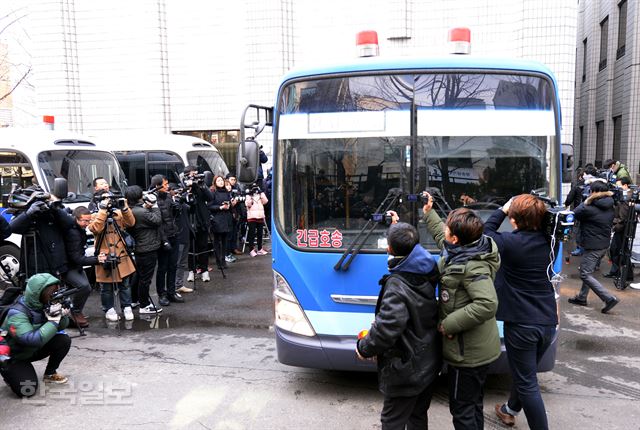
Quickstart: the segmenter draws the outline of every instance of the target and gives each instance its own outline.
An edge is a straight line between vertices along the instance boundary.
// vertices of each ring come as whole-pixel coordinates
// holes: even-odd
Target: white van
[[[199,173],[210,171],[215,175],[226,176],[229,171],[217,148],[209,142],[199,138],[186,135],[160,134],[148,132],[125,132],[101,135],[96,137],[101,148],[111,151],[115,154],[126,177],[129,185],[138,185],[144,189],[148,188],[152,176],[159,174],[166,176],[170,182],[179,182],[178,174],[182,173],[185,166],[190,165],[197,167]]]
[[[88,205],[93,195],[92,181],[96,177],[103,177],[109,182],[112,189],[116,192],[122,190],[125,185],[124,176],[114,155],[106,150],[99,149],[93,139],[73,132],[46,130],[10,128],[2,128],[0,132],[0,213],[8,220],[12,219],[9,202],[9,195],[14,185],[24,189],[36,183],[47,192],[53,192],[55,178],[67,178],[69,197],[63,200],[65,206],[73,208],[79,205]],[[20,253],[20,236],[14,234],[0,243],[0,261],[17,272]],[[0,279],[4,278],[0,271]]]

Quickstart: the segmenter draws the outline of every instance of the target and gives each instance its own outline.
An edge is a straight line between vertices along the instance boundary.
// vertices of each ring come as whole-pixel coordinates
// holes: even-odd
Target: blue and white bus
[[[561,190],[560,108],[556,82],[551,71],[540,63],[517,60],[495,60],[462,55],[440,57],[388,59],[375,56],[349,62],[291,71],[281,82],[273,109],[254,106],[243,115],[243,127],[261,130],[265,124],[273,128],[273,197],[272,228],[275,316],[278,361],[287,365],[340,370],[373,370],[371,363],[357,360],[354,351],[358,331],[371,327],[381,277],[386,271],[386,226],[374,220],[392,206],[403,220],[415,224],[420,232],[422,245],[437,256],[438,249],[422,223],[422,203],[414,197],[425,189],[435,195],[441,216],[464,204],[478,210],[484,218],[514,195],[535,190],[558,200]],[[250,138],[240,146],[239,176],[251,177],[257,144]],[[541,365],[541,370],[550,370],[555,360],[555,343]],[[504,356],[494,367],[507,369]],[[247,125],[245,115],[259,118]]]

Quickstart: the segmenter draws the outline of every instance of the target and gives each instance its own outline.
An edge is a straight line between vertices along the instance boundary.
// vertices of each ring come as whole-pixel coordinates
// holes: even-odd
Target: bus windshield
[[[197,167],[198,172],[202,173],[206,171],[211,171],[214,176],[220,176],[225,177],[229,172],[229,171],[223,159],[217,151],[209,150],[201,150],[197,151],[189,151],[187,154],[187,160],[189,165]]]
[[[414,197],[425,189],[434,195],[437,209],[442,217],[455,208],[465,205],[477,210],[485,218],[513,196],[535,190],[556,198],[559,193],[558,172],[550,166],[557,165],[557,129],[553,84],[546,76],[474,72],[470,73],[430,73],[341,77],[289,83],[281,90],[278,109],[277,149],[276,192],[274,196],[276,225],[291,246],[304,250],[315,249],[343,251],[380,208],[390,189],[402,189],[401,197],[394,208],[403,220],[419,226],[422,243],[426,248],[435,249],[435,244],[420,223],[422,202]],[[364,244],[363,251],[386,251],[385,226],[379,223]]]
[[[44,179],[47,183],[45,187],[52,191],[55,178],[67,178],[68,190],[74,196],[64,199],[64,203],[78,203],[91,201],[93,191],[92,180],[97,177],[104,177],[110,184],[112,192],[121,192],[124,188],[124,177],[121,172],[120,167],[115,157],[110,152],[86,150],[58,150],[41,152],[38,156],[38,166]]]

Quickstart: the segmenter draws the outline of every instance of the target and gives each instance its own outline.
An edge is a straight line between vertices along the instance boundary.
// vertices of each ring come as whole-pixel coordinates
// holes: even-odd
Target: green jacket
[[[459,367],[475,367],[491,363],[501,355],[500,339],[495,316],[499,304],[493,282],[500,265],[500,259],[497,245],[489,236],[483,236],[477,241],[467,245],[446,249],[445,245],[443,224],[436,212],[432,209],[425,217],[427,229],[443,252],[438,264],[441,276],[440,282],[439,303],[440,323],[447,335],[453,335],[452,339],[443,336],[443,358],[448,364]]]
[[[66,316],[62,317],[59,324],[47,320],[42,304],[39,299],[42,291],[47,286],[59,283],[58,279],[47,273],[34,274],[28,281],[24,296],[18,300],[23,306],[14,306],[9,312],[0,330],[8,332],[7,340],[11,350],[11,358],[15,360],[26,361],[32,358],[36,353],[40,349],[54,337],[58,331],[67,327],[69,321]]]
[[[630,173],[625,165],[619,162],[618,163],[617,170],[615,171],[616,179],[618,180],[623,177],[628,177],[631,181],[631,177]]]

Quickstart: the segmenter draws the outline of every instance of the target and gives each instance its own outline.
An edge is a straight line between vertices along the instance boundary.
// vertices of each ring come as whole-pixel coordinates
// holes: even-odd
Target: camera
[[[101,201],[107,199],[109,200],[107,206],[107,210],[111,211],[114,209],[119,209],[121,210],[125,208],[126,204],[126,199],[120,194],[115,193],[111,192],[106,192],[102,193],[98,193],[95,198]]]
[[[105,271],[109,272],[120,263],[120,257],[112,254],[108,255],[106,260],[102,263],[102,266]]]
[[[246,196],[241,194],[241,192],[235,188],[231,190],[231,192],[232,198],[239,202],[243,202],[246,201]]]
[[[154,205],[157,203],[157,195],[153,192],[148,191],[143,193],[142,199],[145,204]]]
[[[258,185],[254,184],[251,188],[246,190],[246,194],[250,194],[252,195],[256,194],[260,194],[262,191]]]
[[[375,213],[371,214],[370,219],[373,221],[382,225],[388,226],[392,224],[393,219],[392,215],[388,212],[386,213]]]
[[[76,293],[78,289],[74,287],[67,287],[65,286],[60,288],[54,293],[52,295],[49,302],[46,304],[44,309],[46,313],[49,313],[51,306],[57,304],[61,304],[62,309],[71,309],[72,305],[70,297],[71,296]]]
[[[544,202],[547,209],[542,222],[541,230],[549,236],[563,242],[568,241],[574,225],[574,215],[573,211],[567,210],[557,207],[557,201],[548,197],[542,195],[535,191],[531,191],[531,194]]]
[[[174,202],[185,203],[189,204],[194,202],[195,198],[190,188],[178,188],[173,190],[174,193],[172,197]]]
[[[16,184],[14,184],[8,196],[8,204],[10,208],[19,211],[26,210],[34,203],[38,201],[45,202],[48,210],[51,195],[38,186],[34,186],[31,188],[21,188]]]

